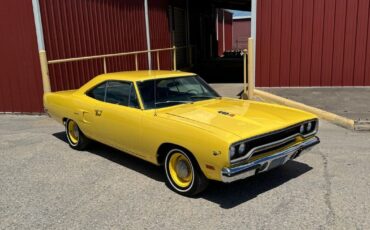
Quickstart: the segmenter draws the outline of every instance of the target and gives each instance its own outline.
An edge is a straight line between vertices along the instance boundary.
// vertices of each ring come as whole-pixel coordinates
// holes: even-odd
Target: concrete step
[[[370,131],[370,120],[355,120],[354,127],[355,130],[358,131]]]

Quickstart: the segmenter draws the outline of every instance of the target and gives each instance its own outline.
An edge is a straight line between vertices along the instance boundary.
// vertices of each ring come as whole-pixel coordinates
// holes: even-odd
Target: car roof
[[[154,79],[159,78],[166,78],[188,76],[192,76],[196,75],[196,74],[188,72],[176,71],[154,70],[147,70],[143,71],[131,71],[119,72],[103,74],[96,77],[102,80],[118,80],[137,81],[142,81]]]

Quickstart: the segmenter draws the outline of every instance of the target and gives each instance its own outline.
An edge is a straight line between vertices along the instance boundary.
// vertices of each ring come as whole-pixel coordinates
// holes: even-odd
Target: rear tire
[[[76,122],[70,119],[67,119],[65,122],[65,130],[68,142],[71,148],[82,151],[83,150],[84,150],[87,148],[91,141],[82,133],[78,126]]]
[[[196,161],[191,154],[186,151],[177,148],[169,151],[166,156],[165,161],[165,170],[167,182],[168,186],[173,190],[178,193],[182,195],[189,196],[193,196],[202,192],[207,188],[208,184],[208,180],[200,169]]]

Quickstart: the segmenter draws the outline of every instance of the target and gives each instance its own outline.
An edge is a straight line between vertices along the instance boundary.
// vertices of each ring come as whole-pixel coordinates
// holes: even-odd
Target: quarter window
[[[105,99],[106,82],[102,84],[101,84],[88,92],[87,95],[95,99],[100,101],[104,101]]]
[[[135,108],[139,108],[138,100],[135,89],[133,83],[117,81],[108,81],[96,87],[88,92],[87,95],[95,99],[109,103],[132,107]]]

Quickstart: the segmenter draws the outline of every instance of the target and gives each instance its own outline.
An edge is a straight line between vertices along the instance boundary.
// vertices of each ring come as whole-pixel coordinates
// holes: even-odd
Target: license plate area
[[[286,156],[284,157],[283,157],[276,159],[272,161],[271,162],[267,170],[270,170],[277,167],[282,165],[286,163],[288,157]]]

